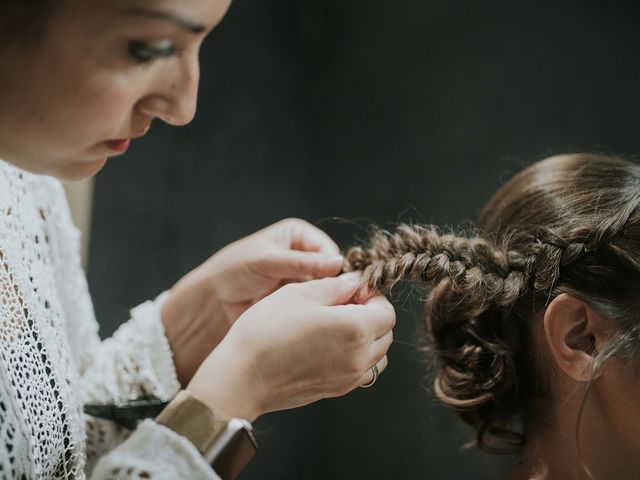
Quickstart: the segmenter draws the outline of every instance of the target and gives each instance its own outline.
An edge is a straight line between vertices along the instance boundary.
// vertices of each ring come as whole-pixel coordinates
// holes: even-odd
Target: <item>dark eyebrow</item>
[[[191,33],[198,34],[206,31],[206,27],[204,25],[193,23],[173,13],[161,10],[155,10],[137,7],[133,7],[123,10],[123,13],[131,15],[141,16],[156,19],[162,20],[174,23]]]

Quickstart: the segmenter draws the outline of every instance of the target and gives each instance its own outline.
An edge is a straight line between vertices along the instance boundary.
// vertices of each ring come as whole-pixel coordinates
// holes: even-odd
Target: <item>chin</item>
[[[107,161],[107,157],[105,157],[100,159],[91,161],[68,165],[63,168],[56,171],[54,175],[57,178],[62,181],[73,182],[83,180],[94,176],[104,167]]]

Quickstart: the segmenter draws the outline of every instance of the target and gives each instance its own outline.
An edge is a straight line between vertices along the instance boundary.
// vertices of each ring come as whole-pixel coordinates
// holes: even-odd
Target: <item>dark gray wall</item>
[[[481,205],[505,178],[530,161],[554,152],[585,150],[639,152],[640,71],[637,55],[640,45],[637,2],[508,2],[460,0],[236,0],[227,18],[205,43],[202,53],[202,89],[198,117],[189,127],[178,129],[158,126],[123,158],[113,160],[98,177],[89,278],[104,336],[127,318],[128,308],[160,292],[223,245],[283,217],[298,216],[320,224],[344,246],[369,222],[392,222],[402,218],[452,225],[473,220]],[[494,478],[500,469],[492,458],[460,448],[472,436],[446,410],[437,406],[428,392],[413,333],[418,322],[413,302],[397,301],[400,319],[389,368],[374,389],[294,411],[265,416],[256,424],[262,450],[244,479],[441,479]]]

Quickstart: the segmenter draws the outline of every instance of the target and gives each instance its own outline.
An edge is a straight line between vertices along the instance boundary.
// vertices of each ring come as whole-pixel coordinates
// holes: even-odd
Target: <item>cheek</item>
[[[93,52],[70,51],[59,55],[45,55],[37,62],[29,75],[24,75],[28,83],[21,86],[22,97],[27,104],[23,111],[28,112],[26,120],[30,131],[56,150],[73,151],[112,138],[114,134],[128,130],[131,113],[139,90],[140,81],[132,72],[100,64],[97,60],[98,56]]]
[[[635,358],[631,360],[612,358],[606,370],[608,395],[610,416],[613,424],[623,438],[628,442],[629,446],[640,450],[640,358]]]
[[[75,180],[93,175],[103,167],[106,157],[114,155],[103,142],[131,133],[132,109],[137,99],[134,82],[110,72],[97,72],[76,68],[63,74],[52,73],[47,77],[40,77],[37,85],[24,85],[12,108],[12,118],[7,143],[7,154],[21,159],[21,167],[40,173],[47,173],[68,180]]]
[[[78,21],[60,19],[61,24],[50,32],[46,49],[34,63],[36,69],[28,77],[38,79],[36,84],[29,89],[37,94],[32,95],[34,119],[41,127],[41,131],[49,136],[48,140],[72,147],[79,147],[108,139],[128,126],[126,122],[130,116],[135,99],[136,79],[131,70],[119,65],[114,65],[111,59],[114,54],[113,49],[105,47],[102,41],[90,41],[92,33]]]
[[[56,95],[46,104],[46,111],[39,112],[41,121],[45,122],[59,132],[60,137],[70,141],[91,144],[109,139],[118,134],[128,130],[131,116],[136,99],[135,91],[130,82],[124,81],[116,75],[101,74],[103,75],[88,75],[73,85],[70,84],[60,89]]]

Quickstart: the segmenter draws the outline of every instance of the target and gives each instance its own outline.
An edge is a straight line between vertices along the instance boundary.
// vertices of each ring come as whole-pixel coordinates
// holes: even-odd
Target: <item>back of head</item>
[[[503,186],[484,207],[479,224],[480,230],[474,235],[441,234],[434,226],[400,225],[394,232],[376,231],[366,245],[350,249],[346,255],[349,268],[364,271],[363,279],[370,287],[388,291],[399,281],[408,281],[431,292],[425,308],[429,346],[437,365],[434,386],[437,396],[477,430],[478,445],[485,450],[496,452],[516,452],[525,440],[528,426],[540,417],[533,404],[548,394],[547,372],[537,358],[534,332],[547,304],[560,293],[571,293],[619,324],[619,333],[603,356],[622,350],[634,343],[640,329],[632,314],[640,309],[640,270],[640,167],[620,159],[603,156],[578,154],[553,157],[537,163],[521,172]]]

